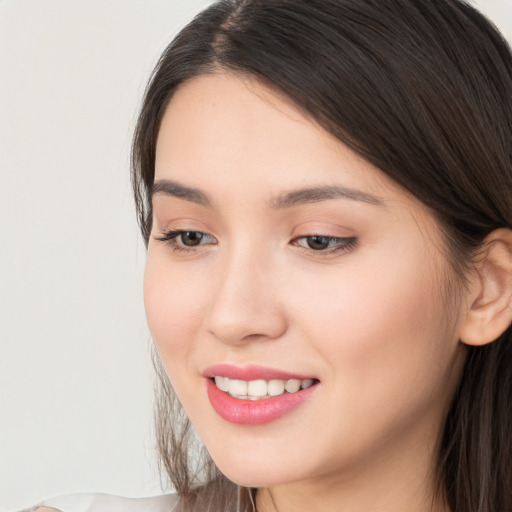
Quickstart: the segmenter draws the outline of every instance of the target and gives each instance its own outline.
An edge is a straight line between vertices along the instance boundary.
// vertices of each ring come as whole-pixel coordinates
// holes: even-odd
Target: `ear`
[[[512,323],[512,230],[506,229],[498,229],[489,234],[482,243],[482,255],[475,267],[474,273],[470,277],[466,315],[462,322],[459,335],[461,341],[469,345],[480,346],[496,340]]]

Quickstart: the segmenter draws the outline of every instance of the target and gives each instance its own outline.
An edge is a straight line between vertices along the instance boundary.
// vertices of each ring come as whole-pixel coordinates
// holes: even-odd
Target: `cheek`
[[[446,319],[452,315],[445,308],[441,290],[444,277],[439,274],[439,267],[433,255],[413,246],[402,245],[399,256],[396,251],[387,258],[382,250],[376,259],[354,259],[355,263],[341,267],[336,275],[323,278],[317,274],[314,287],[309,286],[302,302],[296,301],[296,318],[302,318],[301,325],[305,337],[321,359],[328,362],[329,377],[326,381],[353,411],[360,410],[363,417],[369,406],[376,414],[381,404],[389,404],[391,399],[397,404],[407,405],[404,410],[414,406],[415,401],[428,400],[434,394],[445,393],[458,344],[453,329]]]
[[[409,335],[436,330],[440,324],[439,319],[443,312],[440,278],[436,273],[430,256],[411,248],[409,254],[400,259],[394,254],[387,256],[382,252],[362,258],[354,257],[353,261],[322,273],[313,268],[309,274],[295,275],[295,287],[289,298],[296,311],[293,315],[297,319],[304,318],[304,325],[311,319],[311,327],[326,332],[333,332],[331,336],[337,339],[339,343],[327,345],[332,349],[338,348],[343,352],[350,348],[349,340],[357,338],[361,341],[353,349],[364,351],[368,344],[378,346],[386,339],[386,333],[410,330]]]
[[[186,371],[189,357],[194,348],[194,334],[201,326],[204,308],[201,299],[204,295],[204,281],[193,275],[188,275],[169,265],[165,257],[150,249],[148,253],[144,277],[144,299],[147,321],[154,342],[169,375],[173,377],[175,369],[180,372]]]
[[[288,296],[300,333],[296,338],[304,341],[303,350],[322,370],[322,384],[326,392],[323,408],[319,407],[318,416],[330,412],[325,418],[325,429],[331,428],[335,441],[330,440],[333,456],[329,463],[336,468],[342,452],[349,459],[375,447],[384,440],[405,436],[409,426],[416,423],[434,428],[440,424],[446,405],[452,394],[460,368],[459,345],[446,319],[451,315],[444,310],[441,279],[437,264],[420,251],[412,250],[401,258],[381,258],[360,260],[340,267],[334,274],[322,276],[319,272],[296,280],[297,285],[305,293]]]

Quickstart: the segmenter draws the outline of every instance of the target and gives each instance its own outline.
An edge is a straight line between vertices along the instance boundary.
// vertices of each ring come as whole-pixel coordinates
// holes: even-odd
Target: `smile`
[[[257,366],[247,366],[241,367],[228,364],[219,364],[207,368],[203,373],[208,398],[213,409],[223,420],[233,424],[250,426],[263,425],[277,420],[293,411],[312,398],[320,387],[320,381],[311,375],[302,375],[285,371]]]
[[[278,396],[285,394],[292,394],[310,387],[314,384],[314,379],[287,379],[289,380],[277,379],[265,380],[261,379],[248,381],[237,379],[232,379],[222,376],[215,376],[213,380],[218,389],[229,394],[230,396],[238,399],[251,400],[263,400]]]

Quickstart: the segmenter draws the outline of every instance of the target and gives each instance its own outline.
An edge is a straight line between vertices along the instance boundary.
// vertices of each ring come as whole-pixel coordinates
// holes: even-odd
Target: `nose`
[[[283,305],[280,303],[278,289],[281,285],[278,271],[273,269],[269,259],[262,255],[258,256],[254,254],[246,255],[240,253],[231,255],[219,274],[216,288],[205,320],[207,329],[215,338],[224,343],[234,345],[239,345],[252,341],[272,340],[281,337],[287,329],[287,322]]]

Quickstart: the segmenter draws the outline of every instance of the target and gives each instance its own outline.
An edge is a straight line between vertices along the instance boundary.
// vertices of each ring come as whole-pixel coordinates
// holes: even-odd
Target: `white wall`
[[[133,121],[141,93],[155,60],[170,38],[207,0],[4,0],[0,2],[0,454],[0,510],[18,508],[55,494],[94,490],[134,496],[160,493],[151,434],[151,385],[149,357],[149,338],[145,325],[141,289],[144,249],[137,232],[128,174],[128,157]]]
[[[136,107],[151,67],[168,40],[208,0],[0,0],[0,505],[0,510],[20,508],[47,496],[78,491],[101,491],[132,496],[160,493],[151,432],[151,380],[149,370],[149,338],[144,320],[141,287],[144,250],[137,233],[128,177],[129,145]],[[492,15],[507,34],[512,37],[512,0],[480,0],[478,4]]]

